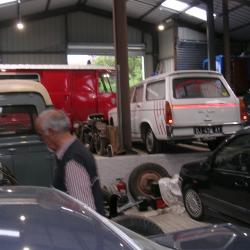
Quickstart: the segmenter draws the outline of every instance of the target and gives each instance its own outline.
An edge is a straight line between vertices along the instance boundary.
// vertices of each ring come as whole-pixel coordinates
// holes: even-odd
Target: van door
[[[70,97],[71,95],[70,90],[71,92],[70,79],[70,72],[65,70],[45,70],[40,73],[41,79],[42,84],[45,86],[49,93],[52,100],[54,106],[58,109],[63,109],[70,117],[72,116],[71,109],[71,102]]]
[[[82,71],[74,70],[75,71],[71,71],[71,104],[72,120],[75,121],[86,121],[89,114],[97,113],[97,85],[98,83],[96,77],[96,72],[93,70],[80,70]]]
[[[236,129],[235,126],[240,126],[235,124],[240,122],[239,101],[223,78],[217,75],[193,74],[184,76],[186,75],[171,78],[169,85],[171,88],[171,101],[173,116],[173,135],[180,136],[206,137],[215,136],[220,136],[233,133]]]
[[[131,127],[132,137],[137,138],[141,138],[140,124],[141,124],[143,97],[144,85],[140,85],[140,86],[135,87],[134,94],[131,103]]]

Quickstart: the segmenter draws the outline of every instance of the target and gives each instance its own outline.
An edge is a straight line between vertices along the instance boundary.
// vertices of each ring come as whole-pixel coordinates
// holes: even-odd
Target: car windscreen
[[[0,106],[0,134],[1,136],[6,135],[15,135],[34,134],[35,132],[34,125],[34,121],[37,116],[36,108],[34,106],[30,105],[16,105],[12,106]]]
[[[208,98],[229,97],[229,93],[220,79],[216,78],[203,78],[199,77],[195,78],[196,77],[188,78],[177,78],[173,80],[173,92],[174,98],[178,99],[199,98]]]

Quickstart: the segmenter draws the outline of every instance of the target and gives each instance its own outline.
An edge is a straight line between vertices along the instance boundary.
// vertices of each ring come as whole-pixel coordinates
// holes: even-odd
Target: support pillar
[[[223,0],[223,22],[224,46],[224,54],[225,72],[225,77],[228,82],[232,81],[231,80],[231,76],[230,57],[230,43],[229,24],[229,19],[228,4],[228,0]]]
[[[119,136],[121,147],[121,149],[127,152],[131,151],[131,128],[130,107],[129,90],[128,67],[128,52],[127,29],[126,0],[113,0],[113,31],[115,50],[115,55],[117,75],[117,106],[118,116]]]
[[[213,1],[208,0],[207,3],[207,35],[208,53],[208,69],[211,70],[216,70],[215,63],[215,44],[214,29],[214,25],[213,6]]]

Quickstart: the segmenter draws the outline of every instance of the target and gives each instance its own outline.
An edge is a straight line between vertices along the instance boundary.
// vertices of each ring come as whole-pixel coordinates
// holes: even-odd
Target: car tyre
[[[159,179],[165,177],[169,177],[169,175],[166,169],[161,166],[157,164],[151,163],[145,163],[137,167],[130,173],[128,181],[129,190],[131,194],[131,195],[135,200],[139,200],[140,197],[146,197],[150,198],[153,194],[151,190],[151,184],[154,182],[158,182]]]
[[[204,206],[201,199],[199,194],[196,190],[191,187],[187,187],[184,192],[183,199],[184,205],[186,210],[190,217],[196,220],[202,220],[202,219],[204,215]]]
[[[160,153],[162,150],[162,145],[161,141],[157,140],[151,128],[148,128],[145,132],[144,138],[144,142],[146,150],[149,154]]]
[[[150,236],[154,235],[163,234],[164,233],[162,229],[155,223],[146,218],[140,216],[132,215],[123,215],[112,219],[112,220],[121,225],[141,235],[146,236]]]

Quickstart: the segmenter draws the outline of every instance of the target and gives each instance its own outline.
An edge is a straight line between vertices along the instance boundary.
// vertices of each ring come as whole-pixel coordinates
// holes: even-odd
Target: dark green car
[[[39,136],[35,133],[34,122],[35,119],[40,112],[52,106],[52,102],[46,89],[38,82],[27,80],[0,80],[0,164],[0,181],[5,181],[2,179],[2,171],[6,171],[6,167],[10,170],[10,174],[16,177],[18,185],[28,185],[51,186],[55,164],[55,157],[53,153],[49,151],[46,145],[40,140]]]

